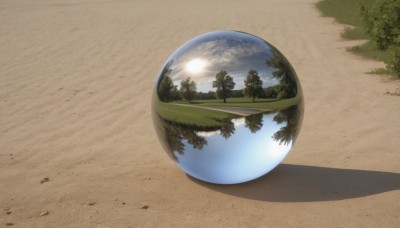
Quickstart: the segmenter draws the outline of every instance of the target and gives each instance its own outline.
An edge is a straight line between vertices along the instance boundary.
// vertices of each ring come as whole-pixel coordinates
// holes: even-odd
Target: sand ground
[[[328,18],[322,18],[314,6],[314,0],[228,1],[188,1],[66,0],[1,0],[0,6],[0,228],[10,222],[15,227],[266,227],[397,227],[400,222],[400,97],[385,94],[400,87],[400,82],[364,73],[384,64],[358,57],[346,52],[345,47],[355,43],[341,40],[339,33],[345,27]],[[243,31],[263,37],[282,51],[296,69],[301,81],[305,97],[305,116],[301,133],[294,148],[282,165],[270,174],[250,183],[232,186],[210,185],[193,180],[180,171],[163,151],[154,132],[150,112],[150,99],[155,78],[164,62],[175,49],[190,38],[205,32],[221,29],[230,29]],[[45,177],[49,178],[48,182],[40,183]]]

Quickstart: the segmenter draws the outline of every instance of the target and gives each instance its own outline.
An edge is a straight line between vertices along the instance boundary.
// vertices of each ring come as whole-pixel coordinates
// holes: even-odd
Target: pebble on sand
[[[43,178],[40,182],[42,184],[51,180],[47,177]]]
[[[43,211],[45,212],[41,212],[40,215],[40,216],[44,216],[49,215],[49,211]]]
[[[140,208],[142,209],[148,209],[149,207],[150,206],[146,205],[142,207]]]

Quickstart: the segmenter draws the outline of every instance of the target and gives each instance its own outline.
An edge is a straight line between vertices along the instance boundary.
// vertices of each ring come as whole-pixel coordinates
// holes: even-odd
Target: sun
[[[203,71],[205,68],[207,64],[206,61],[205,61],[201,59],[193,59],[187,63],[185,67],[187,71],[193,74],[197,74]]]

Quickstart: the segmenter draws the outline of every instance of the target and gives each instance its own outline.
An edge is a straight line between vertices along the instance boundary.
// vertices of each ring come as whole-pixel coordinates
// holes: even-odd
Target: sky
[[[176,153],[179,161],[178,166],[190,175],[209,182],[227,184],[244,182],[261,176],[273,169],[284,159],[289,152],[292,146],[292,141],[288,144],[280,143],[272,138],[275,132],[279,131],[282,127],[286,126],[286,123],[278,124],[273,119],[277,113],[263,114],[263,125],[261,129],[253,134],[244,124],[244,118],[236,119],[234,134],[227,139],[220,135],[214,132],[208,135],[202,135],[209,142],[200,150],[196,149],[184,139],[185,151],[184,155]]]
[[[181,81],[189,77],[196,82],[198,92],[216,91],[212,87],[212,83],[215,79],[215,76],[219,71],[224,70],[231,76],[236,84],[234,90],[243,89],[245,80],[250,69],[256,70],[263,82],[263,87],[265,88],[279,84],[279,80],[272,77],[274,69],[269,67],[265,62],[273,55],[274,50],[264,41],[259,38],[248,34],[229,31],[223,33],[220,32],[207,34],[191,40],[183,45],[173,54],[169,60],[173,60],[172,69],[170,76],[174,84],[180,86]]]

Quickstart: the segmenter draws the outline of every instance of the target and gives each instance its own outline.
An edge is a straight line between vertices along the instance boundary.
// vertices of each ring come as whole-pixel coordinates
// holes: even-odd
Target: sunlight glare
[[[186,64],[186,70],[190,72],[191,73],[195,74],[199,73],[203,71],[207,64],[206,61],[205,61],[201,59],[194,59],[190,61]]]

